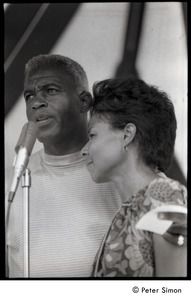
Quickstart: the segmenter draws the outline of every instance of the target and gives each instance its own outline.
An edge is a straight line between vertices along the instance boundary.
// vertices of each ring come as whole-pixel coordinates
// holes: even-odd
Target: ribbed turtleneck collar
[[[58,166],[68,165],[75,164],[79,162],[84,160],[84,158],[80,155],[80,151],[73,153],[70,154],[57,156],[53,155],[46,154],[43,149],[42,149],[40,154],[44,163],[47,165]]]

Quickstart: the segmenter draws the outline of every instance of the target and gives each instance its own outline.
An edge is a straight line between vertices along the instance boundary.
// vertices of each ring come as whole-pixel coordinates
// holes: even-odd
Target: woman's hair
[[[100,118],[106,118],[113,128],[122,129],[126,126],[127,123],[133,123],[136,127],[136,134],[133,142],[137,142],[139,154],[145,163],[152,168],[157,168],[161,171],[165,171],[170,165],[174,150],[174,146],[176,135],[176,128],[177,124],[173,105],[166,93],[159,91],[157,87],[148,85],[144,81],[133,76],[130,76],[126,79],[109,79],[94,83],[93,88],[93,100],[90,106],[91,115],[96,114]]]
[[[66,73],[71,77],[71,81],[75,86],[78,92],[88,91],[89,89],[88,85],[88,81],[86,73],[80,64],[73,60],[67,57],[61,55],[51,54],[53,55],[46,54],[42,54],[44,55],[39,55],[29,60],[25,66],[24,82],[32,73],[33,73],[37,72],[42,69],[47,68],[54,68],[58,70],[60,70]]]

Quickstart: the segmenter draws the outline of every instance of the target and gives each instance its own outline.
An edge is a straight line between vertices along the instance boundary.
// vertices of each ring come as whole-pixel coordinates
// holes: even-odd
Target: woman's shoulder
[[[147,196],[149,196],[150,200],[155,202],[156,201],[168,203],[174,203],[182,205],[186,205],[187,203],[187,190],[185,186],[178,181],[167,177],[159,177],[151,182],[148,187],[147,192]]]

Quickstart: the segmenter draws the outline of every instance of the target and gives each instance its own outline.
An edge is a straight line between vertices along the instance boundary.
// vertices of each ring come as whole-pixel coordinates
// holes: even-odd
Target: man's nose
[[[44,98],[39,92],[34,98],[32,107],[34,110],[37,109],[43,108],[48,106],[47,102]]]
[[[81,155],[81,156],[86,158],[87,157],[89,153],[88,152],[88,142],[82,149],[80,153]]]

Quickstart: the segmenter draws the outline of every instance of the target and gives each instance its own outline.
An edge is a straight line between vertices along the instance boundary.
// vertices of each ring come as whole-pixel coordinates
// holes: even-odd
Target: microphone
[[[24,125],[21,132],[20,136],[15,148],[15,151],[17,154],[15,158],[13,166],[14,168],[14,172],[10,190],[8,197],[8,201],[11,202],[13,201],[19,182],[22,175],[28,164],[31,153],[36,140],[37,131],[37,127],[35,123],[32,121],[30,121]]]

